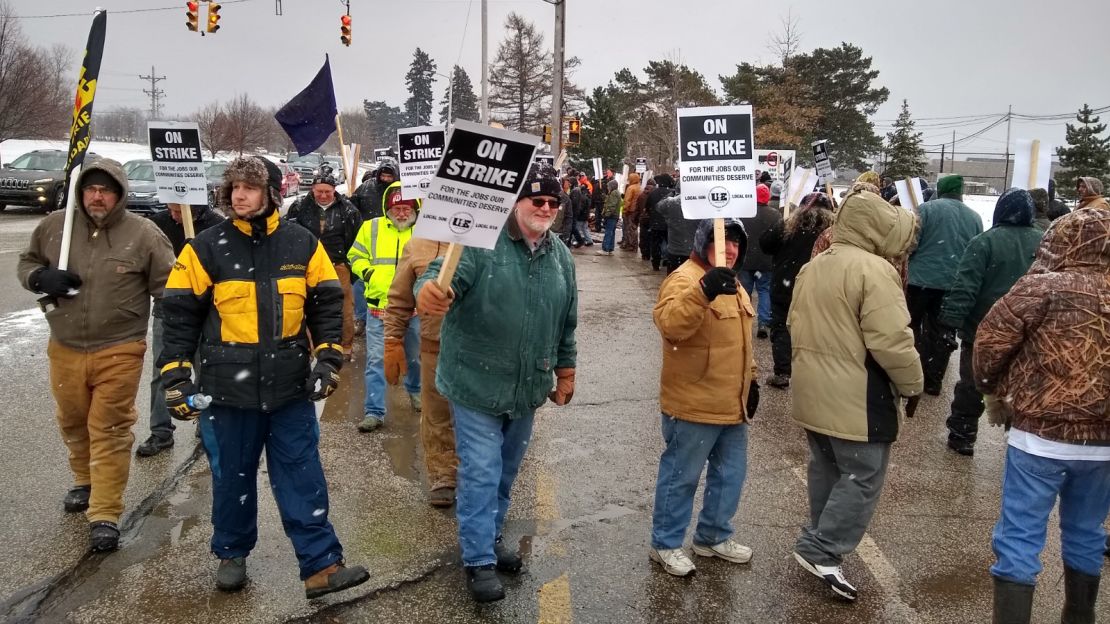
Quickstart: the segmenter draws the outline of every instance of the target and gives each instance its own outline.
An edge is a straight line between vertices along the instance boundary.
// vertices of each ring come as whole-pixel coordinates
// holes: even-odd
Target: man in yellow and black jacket
[[[323,399],[336,389],[343,357],[340,345],[342,293],[331,261],[320,242],[305,228],[279,219],[281,171],[269,160],[248,156],[234,160],[225,171],[222,197],[230,201],[231,220],[204,231],[184,247],[168,279],[163,300],[164,348],[158,360],[170,415],[186,421],[200,416],[193,395],[202,394],[212,397],[208,416],[198,421],[213,476],[213,535],[210,549],[220,560],[216,582],[220,590],[235,591],[246,583],[245,559],[257,540],[257,472],[262,450],[266,451],[271,484],[286,532],[293,544],[308,599],[366,582],[370,574],[362,566],[344,567],[341,546],[328,519],[327,487],[318,452],[319,430],[312,401]],[[191,359],[200,346],[199,390],[193,383]],[[317,344],[310,355],[308,330]]]

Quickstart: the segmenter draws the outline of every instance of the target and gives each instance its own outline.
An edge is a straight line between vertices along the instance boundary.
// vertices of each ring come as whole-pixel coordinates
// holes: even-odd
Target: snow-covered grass
[[[95,140],[91,142],[90,151],[100,156],[110,158],[122,163],[137,159],[150,159],[151,155],[150,148],[146,145]],[[12,139],[0,143],[0,160],[4,163],[10,163],[22,154],[36,150],[45,149],[68,150],[68,140],[51,141],[45,140],[24,140]]]

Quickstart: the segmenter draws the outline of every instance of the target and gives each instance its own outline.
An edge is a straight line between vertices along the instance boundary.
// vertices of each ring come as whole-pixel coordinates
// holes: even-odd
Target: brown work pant
[[[422,408],[420,426],[420,431],[430,489],[456,486],[456,475],[458,460],[455,450],[455,439],[449,405],[445,397],[435,388],[435,377],[438,354],[421,350],[421,388]]]
[[[625,215],[623,219],[623,224],[621,246],[628,249],[633,250],[637,249],[638,243],[638,226],[629,215]]]
[[[353,345],[354,331],[354,303],[350,270],[348,265],[339,263],[334,266],[343,294],[341,345],[345,354],[349,354]]]
[[[131,429],[137,419],[135,404],[146,348],[146,341],[129,342],[89,353],[73,350],[51,339],[48,349],[52,390],[57,404],[57,418],[63,440],[68,448],[70,466],[76,486],[92,485],[87,517],[89,522],[104,521],[118,523],[123,510],[123,494],[128,480],[134,436]]]

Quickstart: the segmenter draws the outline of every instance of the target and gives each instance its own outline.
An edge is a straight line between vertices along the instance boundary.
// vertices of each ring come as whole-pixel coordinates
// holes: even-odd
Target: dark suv
[[[65,204],[65,197],[63,192],[65,177],[64,171],[67,159],[67,152],[62,150],[36,150],[24,154],[0,168],[0,212],[8,206],[26,206],[38,208],[45,212],[63,208]],[[89,153],[87,157],[92,158],[96,155]]]
[[[137,159],[124,164],[124,168],[127,173],[129,191],[126,206],[128,210],[141,215],[150,216],[167,209],[167,205],[160,200],[157,193],[152,161],[145,159]]]

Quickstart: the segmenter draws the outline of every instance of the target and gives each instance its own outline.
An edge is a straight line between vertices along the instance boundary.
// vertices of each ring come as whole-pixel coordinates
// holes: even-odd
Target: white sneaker
[[[667,573],[676,576],[684,577],[696,571],[695,566],[686,553],[682,548],[674,549],[667,549],[659,550],[651,548],[649,554],[650,559],[660,564]]]
[[[739,544],[730,538],[718,544],[710,546],[694,543],[692,549],[695,554],[705,557],[718,557],[731,562],[742,564],[750,562],[753,552],[751,548]]]
[[[812,563],[795,551],[793,555],[802,568],[825,581],[833,591],[845,599],[853,601],[858,597],[858,590],[844,577],[841,566],[823,566]]]

